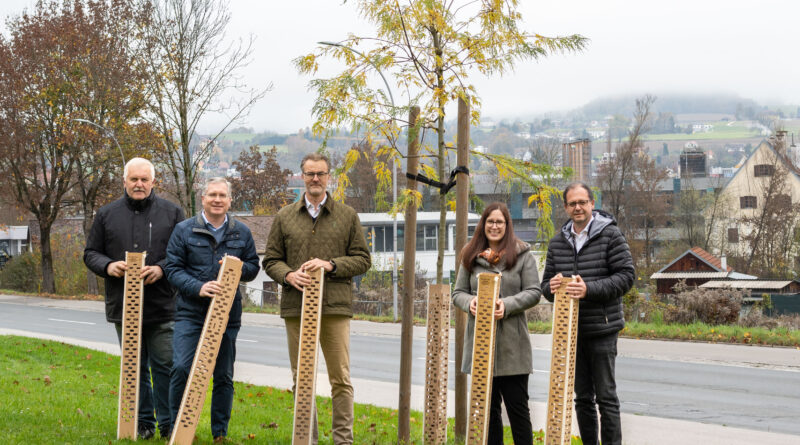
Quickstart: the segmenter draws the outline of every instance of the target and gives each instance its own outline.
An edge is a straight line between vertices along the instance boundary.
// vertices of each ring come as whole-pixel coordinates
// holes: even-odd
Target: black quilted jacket
[[[622,296],[632,287],[635,274],[629,247],[626,240],[620,231],[613,216],[602,210],[593,210],[593,220],[589,228],[589,237],[580,251],[576,253],[571,235],[572,221],[565,223],[560,232],[550,241],[547,253],[545,270],[542,279],[542,291],[546,299],[552,302],[554,297],[549,285],[549,280],[560,272],[564,276],[579,275],[586,282],[587,296],[579,302],[579,336],[600,336],[620,331],[625,325],[623,313]]]

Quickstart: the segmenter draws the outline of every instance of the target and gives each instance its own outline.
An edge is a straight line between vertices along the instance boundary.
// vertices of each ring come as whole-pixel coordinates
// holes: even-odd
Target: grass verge
[[[134,444],[129,440],[116,440],[116,421],[119,374],[119,357],[63,343],[15,336],[0,336],[0,418],[6,419],[3,444]],[[235,382],[235,395],[229,434],[232,443],[247,444],[291,444],[292,418],[292,394],[286,390]],[[396,442],[397,410],[361,404],[355,404],[354,435],[359,444],[388,444]],[[317,397],[320,423],[320,444],[331,444],[330,426],[331,400],[326,397]],[[195,444],[212,444],[209,422],[209,408],[211,396],[209,391],[199,425]],[[411,415],[411,436],[416,444],[422,442],[422,413],[413,411]],[[510,428],[505,428],[505,442],[511,443]],[[542,444],[543,433],[536,432],[535,443]],[[453,421],[451,417],[448,435],[452,444]],[[163,443],[163,440],[152,439],[135,443]],[[581,444],[577,438],[572,444]]]
[[[628,321],[625,328],[619,333],[621,337],[640,339],[650,339],[696,341],[716,343],[730,343],[774,346],[795,347],[800,348],[800,330],[794,330],[783,328],[768,329],[766,328],[719,325],[710,326],[704,323],[695,323],[687,325],[646,323]],[[551,322],[540,321],[527,323],[531,333],[547,334],[551,333]]]

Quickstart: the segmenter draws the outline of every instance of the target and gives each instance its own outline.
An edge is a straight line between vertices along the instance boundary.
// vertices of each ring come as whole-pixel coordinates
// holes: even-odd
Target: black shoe
[[[138,428],[138,438],[145,440],[146,440],[150,439],[154,437],[156,431],[154,426],[141,426],[139,427]]]

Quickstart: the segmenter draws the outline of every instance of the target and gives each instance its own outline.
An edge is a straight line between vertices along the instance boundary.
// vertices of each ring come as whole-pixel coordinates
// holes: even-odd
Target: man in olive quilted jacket
[[[302,199],[279,210],[272,225],[263,262],[264,271],[276,282],[282,285],[280,313],[285,322],[293,379],[296,383],[303,287],[311,283],[310,273],[322,267],[325,271],[320,339],[321,348],[324,355],[332,390],[332,435],[335,444],[353,444],[353,389],[350,379],[349,343],[352,312],[352,277],[365,273],[371,267],[371,258],[357,213],[351,207],[333,200],[326,190],[330,175],[330,163],[325,156],[313,152],[302,159],[301,168],[306,190]],[[317,437],[316,414],[314,424],[314,444]]]

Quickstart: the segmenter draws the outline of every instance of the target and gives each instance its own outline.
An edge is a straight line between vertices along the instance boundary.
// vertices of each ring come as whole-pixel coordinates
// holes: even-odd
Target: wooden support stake
[[[122,327],[121,352],[121,363],[119,391],[117,439],[129,439],[136,440],[138,424],[138,407],[141,349],[141,327],[143,304],[143,282],[140,275],[145,263],[145,253],[126,252],[125,260],[127,265],[124,280],[124,301]]]
[[[449,333],[450,323],[450,295],[451,289],[449,284],[439,285],[429,285],[428,290],[426,374],[423,438],[425,444],[432,445],[444,444],[447,439],[447,409]]]
[[[302,302],[301,323],[296,374],[294,401],[293,440],[292,445],[312,445],[314,411],[315,413],[316,377],[318,358],[318,347],[321,324],[320,323],[324,278],[324,269],[320,268],[313,272],[310,272],[312,283],[304,288]]]
[[[564,277],[560,286],[555,293],[554,302],[552,333],[551,363],[549,393],[547,408],[547,423],[545,444],[550,445],[569,445],[571,441],[572,414],[576,352],[577,344],[579,305],[579,301],[568,296],[566,292],[566,285],[575,279]]]
[[[194,438],[207,393],[209,382],[213,374],[222,339],[227,327],[231,307],[235,298],[241,275],[242,261],[233,257],[225,256],[219,272],[217,280],[221,283],[223,289],[220,294],[211,299],[203,329],[198,343],[192,367],[184,392],[170,442],[170,445],[191,445]]]
[[[467,445],[486,445],[488,437],[489,411],[490,409],[495,347],[495,330],[496,322],[494,318],[495,302],[499,295],[501,278],[499,274],[487,273],[478,274],[477,311],[475,319],[472,366],[472,377],[470,389],[470,400],[468,411]]]

